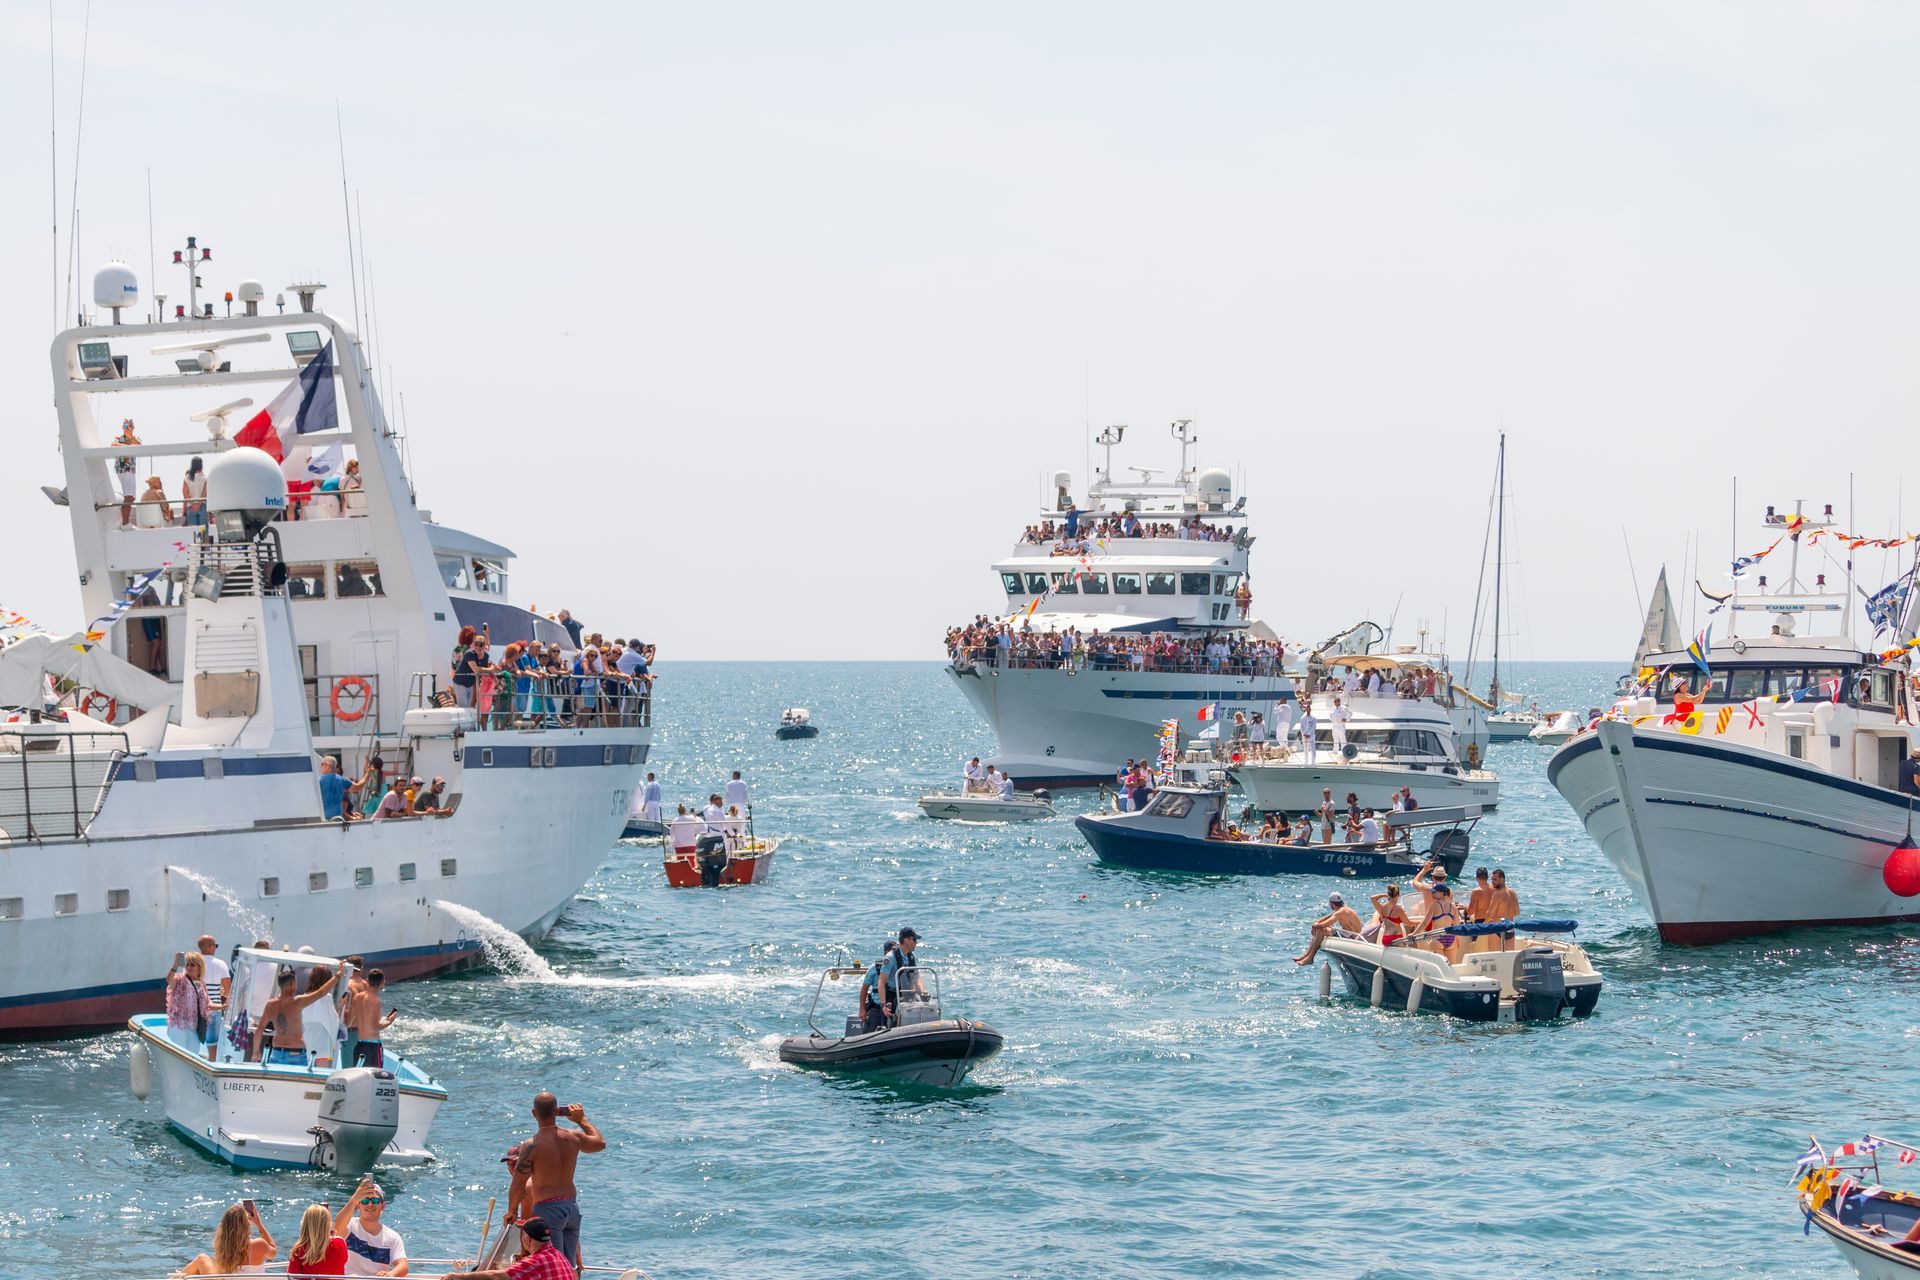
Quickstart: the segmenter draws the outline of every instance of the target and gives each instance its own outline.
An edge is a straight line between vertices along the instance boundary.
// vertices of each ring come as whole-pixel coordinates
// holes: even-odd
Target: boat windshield
[[[1196,796],[1190,793],[1162,790],[1153,797],[1142,812],[1147,815],[1169,818],[1182,818],[1191,814]]]

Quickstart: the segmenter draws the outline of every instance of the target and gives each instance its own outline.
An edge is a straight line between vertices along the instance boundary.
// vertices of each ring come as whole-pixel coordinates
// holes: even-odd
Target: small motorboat
[[[1050,793],[1043,788],[1027,793],[1018,793],[1005,797],[989,791],[935,792],[922,795],[917,803],[925,816],[932,818],[978,822],[1007,822],[1030,821],[1053,817],[1055,813]]]
[[[1860,1141],[1844,1143],[1828,1153],[1815,1139],[1797,1166],[1802,1175],[1795,1186],[1797,1201],[1810,1227],[1819,1227],[1862,1280],[1909,1280],[1920,1275],[1920,1240],[1907,1239],[1920,1234],[1920,1195],[1883,1185],[1881,1152],[1888,1156],[1887,1172],[1915,1165],[1920,1149],[1870,1134]]]
[[[1594,1011],[1604,982],[1582,948],[1570,940],[1540,935],[1571,934],[1578,926],[1573,920],[1525,920],[1461,925],[1431,933],[1415,933],[1385,946],[1362,937],[1334,934],[1319,949],[1342,974],[1349,994],[1374,1006],[1446,1014],[1466,1020],[1503,1023],[1553,1021],[1565,1013],[1584,1018]],[[1452,938],[1452,959],[1425,948],[1442,938]],[[1322,994],[1330,994],[1331,969],[1322,967]]]
[[[811,713],[807,708],[796,707],[786,709],[782,712],[780,724],[775,732],[776,738],[782,740],[810,739],[818,736],[820,730],[811,722]]]
[[[1431,861],[1445,867],[1450,876],[1459,876],[1470,851],[1470,833],[1483,811],[1475,805],[1386,813],[1384,839],[1371,843],[1295,843],[1236,838],[1225,814],[1227,791],[1223,786],[1169,785],[1157,790],[1142,810],[1075,817],[1076,825],[1101,862],[1138,869],[1220,875],[1320,874],[1356,878],[1409,877]],[[1420,828],[1436,829],[1425,854],[1413,850],[1413,833]]]
[[[1543,716],[1529,711],[1515,710],[1489,714],[1485,719],[1489,741],[1494,743],[1527,740],[1544,722]]]
[[[895,1024],[869,1032],[858,1014],[847,1016],[843,1032],[836,1037],[821,1030],[815,1020],[825,983],[847,977],[859,980],[867,971],[864,967],[830,968],[824,971],[807,1014],[812,1034],[789,1037],[781,1042],[778,1053],[783,1062],[806,1068],[838,1070],[902,1083],[939,1087],[959,1086],[974,1066],[998,1053],[1005,1043],[1002,1033],[982,1022],[942,1015],[938,973],[928,966],[900,970],[903,984],[895,994]]]
[[[1589,721],[1578,712],[1569,710],[1550,713],[1546,720],[1531,730],[1528,735],[1529,740],[1539,744],[1557,747],[1574,737]]]
[[[238,947],[232,965],[232,1003],[215,1046],[169,1028],[165,1014],[138,1015],[128,1021],[135,1038],[129,1061],[134,1097],[145,1100],[157,1075],[168,1124],[202,1149],[240,1168],[316,1168],[350,1174],[363,1173],[376,1163],[421,1164],[433,1158],[425,1145],[431,1124],[448,1091],[414,1063],[387,1049],[382,1068],[340,1066],[340,1005],[346,993],[345,977],[303,1012],[304,1064],[250,1061],[251,1036],[283,970],[292,970],[298,990],[306,991],[308,971],[341,964],[326,956]]]
[[[629,816],[623,830],[622,839],[656,839],[665,835],[668,829],[666,822],[638,817]]]
[[[752,829],[751,818],[720,820],[712,824],[691,815],[680,815],[669,824],[663,863],[668,884],[674,888],[723,887],[765,882],[779,844],[778,838],[758,838]]]

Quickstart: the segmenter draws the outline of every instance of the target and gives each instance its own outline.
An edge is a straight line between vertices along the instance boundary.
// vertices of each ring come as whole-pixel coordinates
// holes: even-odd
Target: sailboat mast
[[[1502,576],[1504,556],[1504,509],[1505,505],[1504,466],[1505,436],[1503,431],[1499,437],[1496,485],[1495,580],[1493,597],[1492,676],[1489,700],[1498,710],[1501,692],[1499,664],[1501,617]]]

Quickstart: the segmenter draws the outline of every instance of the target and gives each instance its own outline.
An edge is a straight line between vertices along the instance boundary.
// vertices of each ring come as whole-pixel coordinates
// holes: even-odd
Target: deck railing
[[[0,844],[81,838],[100,809],[120,763],[128,756],[128,739],[124,733],[68,732],[63,726],[50,725],[37,729],[31,725],[0,729]]]

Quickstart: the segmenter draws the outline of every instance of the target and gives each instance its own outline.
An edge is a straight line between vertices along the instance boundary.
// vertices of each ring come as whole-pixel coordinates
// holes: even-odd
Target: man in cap
[[[334,1234],[341,1236],[347,1245],[344,1275],[352,1277],[407,1276],[409,1268],[404,1241],[397,1231],[383,1224],[385,1197],[380,1186],[367,1176],[361,1183],[334,1222]]]
[[[423,790],[417,790],[413,805],[413,811],[418,814],[440,813],[446,810],[445,785],[444,777],[435,776],[429,786]]]
[[[508,1267],[450,1273],[445,1280],[575,1280],[576,1273],[572,1264],[552,1242],[552,1233],[548,1223],[539,1218],[530,1218],[519,1224],[523,1245],[522,1256]]]
[[[1306,952],[1295,958],[1296,964],[1305,966],[1311,963],[1324,940],[1336,929],[1357,935],[1362,930],[1362,923],[1357,913],[1345,904],[1342,893],[1334,892],[1329,895],[1330,912],[1312,922],[1311,929],[1311,942]]]
[[[1907,759],[1903,760],[1899,768],[1898,781],[1898,790],[1907,795],[1920,795],[1920,747],[1912,751]]]
[[[881,1004],[888,1017],[897,1024],[899,999],[903,994],[911,999],[922,990],[917,974],[910,973],[918,966],[914,955],[918,940],[917,932],[910,927],[903,927],[898,934],[898,944],[894,952],[882,962],[879,987]]]

